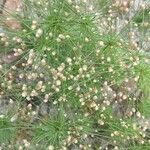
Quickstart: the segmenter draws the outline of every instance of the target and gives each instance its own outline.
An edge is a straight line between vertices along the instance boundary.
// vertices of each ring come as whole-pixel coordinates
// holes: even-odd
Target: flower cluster
[[[149,60],[145,52],[135,38],[137,33],[131,30],[122,32],[122,35],[116,34],[116,31],[121,28],[114,26],[118,19],[119,14],[129,13],[130,9],[134,4],[129,1],[125,1],[115,0],[103,13],[103,9],[97,9],[98,1],[78,0],[80,1],[66,0],[54,1],[56,0],[32,1],[26,9],[27,1],[20,9],[26,8],[23,16],[19,16],[17,23],[19,27],[18,30],[12,30],[14,26],[10,31],[4,27],[4,31],[0,33],[0,45],[5,51],[0,59],[0,127],[2,121],[2,129],[0,132],[0,145],[2,148],[16,148],[20,150],[25,149],[46,149],[51,150],[60,149],[58,150],[77,149],[89,150],[96,149],[114,149],[112,150],[126,149],[128,145],[135,148],[142,145],[150,147],[148,137],[149,123],[145,115],[141,110],[141,106],[145,103],[143,99],[147,99],[149,95],[149,77],[150,73]],[[126,20],[126,25],[123,29],[129,26],[129,21]],[[145,6],[141,4],[141,9],[145,10]],[[15,22],[17,16],[12,16]],[[33,7],[33,10],[29,10],[29,6]],[[5,112],[1,106],[7,108]],[[127,40],[123,38],[127,34]],[[102,0],[100,4],[106,3]]]

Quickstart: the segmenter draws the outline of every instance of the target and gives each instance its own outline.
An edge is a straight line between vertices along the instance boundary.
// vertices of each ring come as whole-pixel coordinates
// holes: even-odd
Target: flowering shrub
[[[144,34],[146,40],[150,40],[147,34],[149,27],[149,7],[146,2],[141,4],[138,13],[131,15],[128,20],[125,20],[125,24],[119,26],[117,23],[120,14],[128,14],[130,10],[134,5],[133,2],[116,0],[109,3],[102,0],[92,1],[94,2],[84,0],[80,1],[62,0],[45,0],[31,1],[25,0],[21,3],[16,1],[13,12],[9,10],[9,0],[1,18],[1,25],[3,29],[0,34],[1,58],[0,72],[1,76],[0,81],[0,104],[0,142],[2,149],[47,149],[51,150],[58,149],[62,150],[71,149],[85,149],[89,150],[98,149],[112,149],[116,150],[123,149],[128,149],[132,150],[137,149],[141,150],[150,148],[149,132],[148,131],[150,123],[148,119],[149,115],[148,107],[150,104],[149,100],[150,86],[150,78],[149,54],[140,39]],[[138,42],[136,35],[137,31],[140,36]],[[144,13],[142,18],[140,13]]]

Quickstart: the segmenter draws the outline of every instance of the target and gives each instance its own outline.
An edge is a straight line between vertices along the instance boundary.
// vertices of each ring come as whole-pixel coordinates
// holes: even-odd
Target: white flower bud
[[[43,30],[42,29],[38,29],[36,33],[36,37],[38,38],[43,34]]]
[[[48,150],[54,150],[54,146],[50,145],[49,147],[48,145]]]
[[[71,64],[72,62],[72,60],[69,56],[66,60],[67,63]]]

